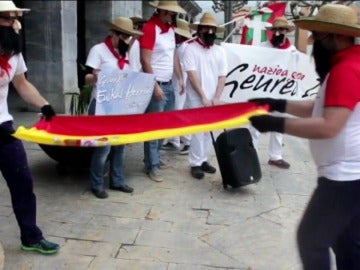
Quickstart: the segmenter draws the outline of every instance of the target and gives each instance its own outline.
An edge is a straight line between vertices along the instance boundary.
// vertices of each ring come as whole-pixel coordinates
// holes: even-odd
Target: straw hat
[[[0,1],[0,12],[16,12],[18,16],[22,16],[22,12],[26,12],[30,11],[30,9],[24,8],[20,8],[16,7],[14,3],[11,1]]]
[[[128,18],[122,17],[118,17],[111,22],[105,21],[105,23],[109,29],[122,32],[126,34],[132,35],[136,35],[138,36],[143,35],[143,32],[135,30],[134,29],[132,20]]]
[[[179,35],[189,39],[193,37],[192,36],[190,30],[189,24],[186,20],[180,19],[178,18],[176,21],[175,33]]]
[[[187,12],[180,6],[179,5],[177,1],[165,0],[159,0],[157,4],[156,4],[153,2],[149,2],[149,5],[156,8],[156,9],[160,9],[174,12],[179,13],[181,13],[186,14]]]
[[[349,36],[360,36],[360,25],[357,24],[357,15],[355,11],[350,7],[344,5],[336,4],[326,4],[320,8],[316,16],[300,19],[294,21],[295,25],[303,29],[311,31],[331,33]]]
[[[288,32],[293,32],[291,31],[295,30],[295,26],[289,23],[286,17],[282,16],[275,18],[275,19],[272,24],[272,26],[266,27],[265,28],[270,31],[277,28],[283,28],[287,29]]]
[[[130,18],[134,24],[137,23],[145,23],[147,20],[138,15],[134,15],[136,16],[130,17]]]
[[[209,12],[205,12],[201,18],[199,22],[196,22],[192,24],[190,24],[190,28],[194,30],[197,30],[199,25],[207,26],[211,26],[216,27],[216,31],[217,33],[224,32],[225,28],[217,24],[216,19],[213,13]]]

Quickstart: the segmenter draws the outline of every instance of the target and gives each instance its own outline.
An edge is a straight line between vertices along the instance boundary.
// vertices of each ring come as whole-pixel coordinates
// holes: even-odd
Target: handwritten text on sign
[[[96,104],[96,115],[115,115],[138,114],[144,113],[149,103],[154,90],[155,83],[155,79],[154,75],[140,72],[128,71],[122,71],[118,69],[104,69],[106,70],[101,70],[98,76]]]
[[[314,64],[309,56],[298,51],[290,51],[271,48],[245,45],[236,44],[222,43],[227,55],[228,65],[228,71],[225,88],[221,99],[226,102],[245,102],[251,98],[260,97],[264,97],[281,98],[293,100],[310,99],[315,98],[319,84],[317,75],[315,71]]]

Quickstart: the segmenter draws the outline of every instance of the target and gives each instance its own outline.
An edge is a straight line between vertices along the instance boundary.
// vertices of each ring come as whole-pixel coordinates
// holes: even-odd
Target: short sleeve
[[[153,50],[155,45],[156,34],[155,27],[156,27],[155,23],[154,23],[150,21],[143,26],[142,31],[144,33],[143,35],[139,37],[140,48],[151,50]]]
[[[27,69],[22,53],[17,54],[18,60],[15,71],[15,75],[18,75],[26,72],[27,70]]]
[[[182,62],[184,66],[184,71],[194,71],[198,68],[196,68],[196,64],[195,60],[196,58],[194,54],[194,45],[193,47],[190,43],[185,49],[183,55],[183,62]]]
[[[354,64],[343,63],[338,65],[334,66],[330,73],[327,81],[324,106],[327,107],[333,106],[338,107],[346,107],[353,110],[358,102],[360,102],[360,71],[358,67],[354,66]]]
[[[101,65],[101,56],[97,46],[99,45],[96,45],[90,49],[85,65],[90,67],[94,69],[99,69]]]

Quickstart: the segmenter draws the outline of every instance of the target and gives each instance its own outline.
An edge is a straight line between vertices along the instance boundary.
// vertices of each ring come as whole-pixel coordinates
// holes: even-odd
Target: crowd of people
[[[282,158],[283,133],[308,139],[318,172],[318,184],[309,202],[299,225],[297,236],[299,250],[304,269],[330,269],[330,248],[334,251],[338,270],[360,269],[360,123],[360,92],[357,88],[360,83],[360,46],[356,45],[355,38],[360,36],[360,27],[357,23],[357,16],[353,9],[344,5],[325,4],[315,17],[294,20],[295,26],[284,17],[276,18],[268,30],[272,32],[272,39],[260,45],[283,50],[296,50],[286,35],[297,27],[308,30],[312,33],[314,61],[321,85],[316,100],[296,101],[267,98],[256,98],[249,101],[270,106],[271,114],[250,117],[252,135],[256,146],[260,133],[271,132],[268,164],[287,170],[291,165]],[[218,33],[225,29],[217,23],[213,13],[205,12],[197,23],[190,23],[177,17],[187,12],[175,1],[161,1],[148,3],[156,9],[150,20],[144,20],[141,16],[116,18],[106,23],[109,33],[104,40],[91,48],[87,57],[85,82],[94,86],[88,114],[95,114],[97,81],[100,70],[106,68],[143,72],[153,74],[156,80],[153,94],[145,113],[221,105],[221,96],[226,82],[227,62],[224,49],[215,42]],[[19,17],[30,10],[16,7],[12,1],[0,1],[0,51],[1,85],[0,136],[0,169],[9,187],[13,208],[20,230],[21,248],[26,251],[35,251],[45,254],[58,253],[59,245],[46,240],[36,224],[36,199],[33,189],[33,182],[22,142],[11,136],[13,132],[13,116],[8,112],[7,97],[10,82],[25,101],[39,108],[47,122],[56,114],[52,107],[24,75],[27,70],[22,54]],[[215,174],[216,168],[207,160],[211,144],[209,133],[200,133],[182,137],[144,142],[144,171],[152,181],[159,182],[164,180],[162,170],[168,167],[161,157],[161,149],[176,148],[183,154],[188,154],[189,174],[196,179],[203,179],[206,173]],[[91,187],[94,196],[103,199],[109,197],[103,184],[107,161],[109,164],[109,189],[128,193],[133,192],[133,188],[127,185],[123,167],[124,166],[126,145],[97,147],[93,153],[89,171]],[[294,115],[290,117],[283,113]]]

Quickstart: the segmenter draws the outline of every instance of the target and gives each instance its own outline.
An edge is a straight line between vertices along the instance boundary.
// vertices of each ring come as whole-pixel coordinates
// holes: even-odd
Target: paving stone
[[[153,183],[143,172],[143,143],[127,145],[125,169],[127,183],[135,189],[133,195],[109,190],[109,198],[104,200],[96,199],[90,191],[90,186],[87,168],[72,169],[60,175],[55,162],[51,159],[35,144],[24,142],[33,176],[38,209],[37,221],[46,238],[61,245],[61,252],[54,256],[45,256],[21,251],[19,232],[10,202],[10,197],[5,181],[0,181],[0,240],[3,246],[5,255],[5,270],[29,269],[33,270],[52,269],[102,269],[199,270],[301,270],[301,265],[298,256],[295,238],[297,225],[306,206],[310,195],[316,184],[316,174],[313,162],[308,150],[307,141],[285,135],[284,157],[291,165],[290,170],[282,170],[268,165],[267,145],[269,140],[267,133],[260,138],[259,153],[263,177],[259,183],[235,189],[223,189],[219,169],[215,175],[208,175],[201,181],[192,178],[189,173],[188,157],[179,155],[175,152],[162,151],[162,158],[168,162],[170,167],[162,171],[167,179],[161,183]],[[17,123],[32,125],[38,117],[36,113],[16,113]],[[213,149],[209,160],[218,167]],[[109,185],[106,178],[105,189]]]

